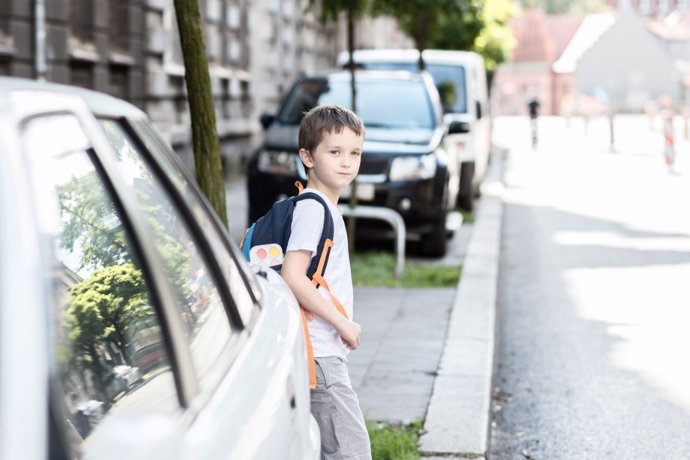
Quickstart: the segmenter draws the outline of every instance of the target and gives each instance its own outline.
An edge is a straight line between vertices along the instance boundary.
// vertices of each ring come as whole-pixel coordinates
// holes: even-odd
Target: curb
[[[423,433],[420,439],[420,451],[422,458],[487,458],[490,426],[491,393],[495,331],[495,314],[503,206],[502,201],[503,188],[502,175],[505,152],[493,156],[489,172],[481,187],[482,199],[476,216],[463,265],[463,270],[454,299],[443,351],[426,416]]]

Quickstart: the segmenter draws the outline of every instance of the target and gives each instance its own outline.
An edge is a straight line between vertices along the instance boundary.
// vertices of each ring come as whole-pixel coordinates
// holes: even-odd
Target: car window
[[[177,307],[184,321],[192,357],[202,387],[211,382],[208,377],[232,338],[233,331],[222,296],[206,259],[184,216],[139,152],[140,147],[123,128],[119,121],[111,120],[100,120],[101,125],[111,145],[115,149],[122,178],[130,185],[145,216],[174,294]]]
[[[460,65],[426,63],[425,70],[430,73],[439,92],[443,107],[444,113],[467,113],[467,100],[465,92],[466,84],[465,68]],[[362,68],[369,70],[403,70],[415,72],[418,71],[418,63],[390,62],[366,62],[366,63],[357,64]]]
[[[423,81],[383,79],[379,80],[359,79],[357,85],[357,113],[362,119],[366,127],[375,128],[416,129],[434,129],[435,121],[431,102]],[[284,124],[298,125],[305,112],[317,105],[328,104],[336,104],[351,107],[351,89],[349,79],[306,79],[295,85],[287,98],[285,104],[278,117],[279,121]]]
[[[25,122],[22,139],[31,165],[33,190],[42,231],[52,243],[52,272],[47,274],[54,301],[54,319],[57,331],[54,338],[56,382],[64,396],[62,403],[66,419],[64,424],[75,449],[79,450],[83,439],[87,439],[98,424],[113,413],[130,411],[172,414],[180,409],[170,356],[148,282],[119,207],[93,160],[89,142],[75,116],[63,114],[33,118]]]
[[[220,227],[219,223],[210,216],[198,193],[191,187],[186,175],[179,166],[180,162],[175,160],[175,154],[148,122],[142,120],[133,122],[132,126],[143,141],[147,149],[154,154],[159,163],[163,167],[166,177],[173,181],[187,205],[191,209],[197,224],[209,243],[230,291],[232,299],[244,324],[249,325],[258,312],[260,289],[256,278],[246,265],[238,261],[242,256],[237,253],[236,247],[230,244],[227,235]],[[229,214],[228,220],[240,217]]]
[[[467,113],[467,96],[465,92],[466,87],[465,82],[466,76],[464,67],[457,65],[450,65],[428,64],[426,69],[432,76],[439,92],[445,113]]]

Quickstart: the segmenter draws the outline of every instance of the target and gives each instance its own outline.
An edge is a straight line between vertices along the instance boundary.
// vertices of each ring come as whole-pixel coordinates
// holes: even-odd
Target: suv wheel
[[[429,257],[441,257],[445,256],[447,249],[447,239],[446,224],[447,214],[444,212],[442,216],[436,222],[431,232],[423,237],[420,250],[423,255]]]

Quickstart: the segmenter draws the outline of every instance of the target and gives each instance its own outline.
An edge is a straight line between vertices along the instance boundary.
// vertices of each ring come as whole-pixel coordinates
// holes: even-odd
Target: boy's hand
[[[342,318],[342,320],[336,325],[336,329],[344,343],[347,348],[351,350],[355,350],[360,345],[361,326],[357,323],[346,318]]]

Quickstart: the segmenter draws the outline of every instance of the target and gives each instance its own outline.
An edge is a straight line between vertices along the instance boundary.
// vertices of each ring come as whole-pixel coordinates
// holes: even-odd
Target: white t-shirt
[[[353,290],[346,229],[342,216],[337,206],[328,200],[324,194],[312,188],[307,188],[304,192],[312,192],[321,196],[328,205],[334,224],[334,230],[333,245],[324,274],[324,277],[334,296],[338,298],[347,312],[350,319],[353,319]],[[286,251],[306,250],[312,252],[312,257],[316,256],[316,252],[323,228],[324,208],[318,201],[308,199],[297,202],[293,216],[291,234]],[[335,328],[328,322],[315,314],[313,321],[309,321],[308,325],[315,357],[322,357],[335,356],[345,359],[349,351],[342,341]],[[320,286],[317,291],[332,304],[328,291]]]

